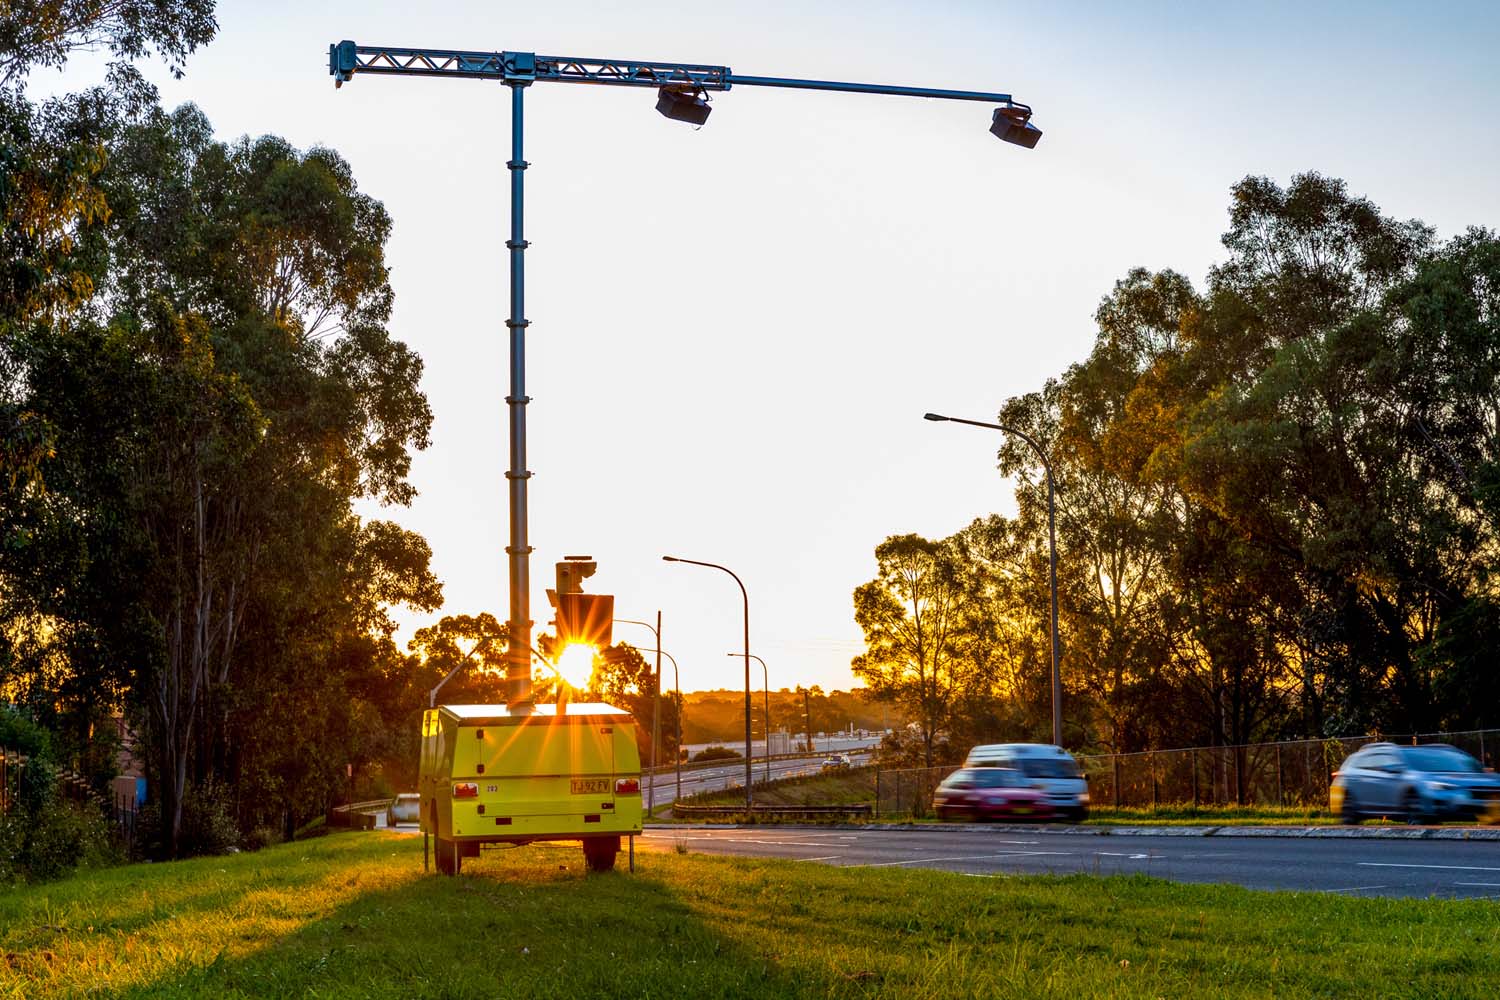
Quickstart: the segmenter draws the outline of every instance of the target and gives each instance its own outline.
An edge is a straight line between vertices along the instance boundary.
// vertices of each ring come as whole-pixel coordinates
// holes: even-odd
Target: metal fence
[[[925,768],[875,769],[875,816],[888,818],[905,817],[923,818],[930,813],[934,793],[939,783],[959,767],[955,765]]]
[[[1383,741],[1407,744],[1438,742],[1451,744],[1475,756],[1489,766],[1500,749],[1500,730],[1476,730],[1456,733],[1385,734],[1214,747],[1202,747],[1108,755],[1087,755],[1079,758],[1094,806],[1153,807],[1168,804],[1324,807],[1328,802],[1332,774],[1351,753],[1370,742]]]
[[[1500,730],[1490,729],[1451,733],[1385,734],[1212,747],[1201,747],[1107,755],[1082,755],[1077,758],[1088,782],[1092,806],[1140,807],[1237,805],[1320,808],[1327,807],[1332,774],[1349,755],[1368,743],[1382,741],[1405,744],[1444,743],[1459,747],[1492,768],[1500,754]],[[882,817],[927,816],[937,785],[958,766],[876,770],[876,815]]]

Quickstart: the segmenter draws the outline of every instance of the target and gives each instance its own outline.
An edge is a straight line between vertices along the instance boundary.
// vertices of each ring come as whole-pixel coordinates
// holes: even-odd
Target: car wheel
[[[620,846],[620,836],[602,836],[583,838],[583,849],[587,866],[592,872],[608,872],[614,869]]]
[[[1353,795],[1346,790],[1340,810],[1340,820],[1343,825],[1358,825],[1361,821],[1361,817]]]
[[[1428,817],[1425,812],[1419,795],[1414,791],[1409,791],[1404,800],[1403,816],[1407,825],[1422,825],[1428,821]]]

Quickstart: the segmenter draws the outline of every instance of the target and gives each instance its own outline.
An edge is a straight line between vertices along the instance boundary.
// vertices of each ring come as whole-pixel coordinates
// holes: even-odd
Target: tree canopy
[[[1500,673],[1485,655],[1499,617],[1493,580],[1500,565],[1495,516],[1500,437],[1500,239],[1479,228],[1442,243],[1421,222],[1392,220],[1337,180],[1309,172],[1285,186],[1249,176],[1233,188],[1225,257],[1200,289],[1175,271],[1131,270],[1101,303],[1091,355],[1036,391],[1002,402],[998,421],[1034,436],[1049,452],[1057,482],[1059,570],[1066,728],[1071,745],[1120,751],[1172,745],[1233,744],[1279,736],[1428,731],[1477,726]],[[942,542],[897,535],[877,548],[878,578],[855,591],[855,612],[870,649],[853,664],[884,697],[916,705],[914,690],[884,683],[876,664],[922,682],[915,641],[898,652],[890,636],[920,634],[911,574],[893,577],[887,563],[894,548],[945,554],[945,578],[962,599],[957,623],[944,627],[951,692],[935,700],[930,722],[965,739],[1042,738],[1046,732],[1046,488],[1040,465],[1023,441],[1008,437],[998,452],[998,471],[1016,478],[1017,519],[987,517]]]

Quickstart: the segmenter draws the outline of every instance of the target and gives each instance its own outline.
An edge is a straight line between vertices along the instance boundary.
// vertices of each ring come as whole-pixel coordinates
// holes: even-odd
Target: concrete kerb
[[[898,823],[819,823],[815,828],[823,830],[922,832],[964,832],[1002,834],[1043,833],[1083,836],[1275,838],[1500,841],[1500,827],[1432,827],[1284,826],[1277,827],[1233,826],[1096,826],[1014,825],[960,823],[932,824]],[[770,829],[806,828],[809,824],[746,824],[724,823],[648,824],[646,830],[682,832],[697,829]]]

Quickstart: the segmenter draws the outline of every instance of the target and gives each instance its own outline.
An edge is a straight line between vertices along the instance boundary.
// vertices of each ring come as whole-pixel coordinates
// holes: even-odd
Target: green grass
[[[1115,825],[1320,825],[1338,824],[1339,818],[1325,807],[1208,805],[1194,807],[1190,804],[1173,803],[1154,807],[1127,807],[1095,806],[1091,808],[1089,823]]]
[[[875,802],[875,772],[872,767],[825,772],[758,783],[752,787],[756,805],[773,806],[820,805],[845,805]],[[738,805],[744,802],[744,789],[740,787],[732,789],[706,792],[684,797],[681,801],[685,805]]]
[[[485,856],[456,879],[421,875],[419,840],[385,833],[341,834],[246,855],[106,870],[41,887],[0,891],[0,997],[530,997],[1005,998],[1494,997],[1500,978],[1500,907],[1488,901],[1383,900],[1180,885],[1140,877],[982,878],[907,869],[842,869],[809,863],[736,860],[667,852],[638,855],[638,874],[588,875],[576,846],[536,846]]]

